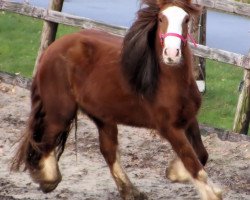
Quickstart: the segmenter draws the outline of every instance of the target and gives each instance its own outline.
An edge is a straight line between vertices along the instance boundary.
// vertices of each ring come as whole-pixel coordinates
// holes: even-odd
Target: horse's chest
[[[193,99],[183,98],[180,101],[179,105],[176,110],[175,109],[176,114],[175,118],[173,120],[175,126],[179,128],[185,127],[190,121],[191,120],[195,117],[197,113],[199,108],[198,107]]]
[[[179,91],[175,88],[171,88],[169,91],[165,91],[165,95],[161,97],[158,96],[158,100],[156,104],[157,109],[155,110],[157,113],[159,119],[158,122],[163,123],[171,124],[175,126],[176,127],[181,128],[186,127],[189,123],[196,115],[198,111],[200,104],[200,99],[199,95],[195,95],[187,89],[186,92],[183,92]]]

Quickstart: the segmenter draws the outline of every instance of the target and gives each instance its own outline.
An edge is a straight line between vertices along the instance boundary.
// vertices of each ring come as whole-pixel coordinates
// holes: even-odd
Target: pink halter
[[[169,36],[177,37],[179,38],[185,43],[188,41],[188,37],[194,45],[196,48],[197,46],[197,44],[195,40],[188,32],[187,37],[187,38],[185,38],[181,35],[177,33],[167,33],[163,34],[161,33],[159,34],[160,36],[161,43],[162,47],[164,45],[163,43],[165,38]]]

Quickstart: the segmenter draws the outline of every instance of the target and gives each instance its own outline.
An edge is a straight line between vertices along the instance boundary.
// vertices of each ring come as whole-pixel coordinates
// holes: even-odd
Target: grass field
[[[37,54],[40,44],[40,39],[43,23],[42,25],[42,21],[38,20],[28,17],[15,14],[5,13],[7,12],[1,12],[0,15],[0,70],[15,73],[19,73],[24,76],[29,77],[31,76]],[[79,30],[80,29],[60,25],[58,31],[57,38],[65,34]]]
[[[244,3],[246,3],[250,4],[250,0],[236,0],[236,1]]]
[[[233,125],[234,116],[238,99],[239,94],[238,90],[239,84],[243,76],[243,70],[234,67],[230,65],[220,63],[209,60],[207,60],[206,71],[206,85],[207,89],[205,95],[203,95],[203,102],[199,117],[199,121],[202,123],[213,126],[231,130]]]
[[[24,76],[29,77],[31,76],[37,54],[42,27],[42,21],[18,15],[1,12],[0,15],[0,70],[15,73],[19,73]],[[218,63],[213,61],[207,60],[206,72],[207,74],[207,90],[203,98],[203,104],[199,116],[200,123],[206,124],[215,127],[231,130],[233,123],[234,115],[237,103],[238,95],[238,86],[243,76],[243,71],[229,65]],[[59,25],[58,37],[65,34],[79,30],[75,28]]]

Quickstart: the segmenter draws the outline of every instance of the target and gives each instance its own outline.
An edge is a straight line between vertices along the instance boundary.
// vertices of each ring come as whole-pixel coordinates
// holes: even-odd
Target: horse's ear
[[[192,5],[191,8],[192,6],[191,13],[193,15],[201,15],[203,11],[203,6],[198,5],[194,4],[190,4]]]
[[[191,4],[192,2],[192,0],[182,0],[187,2],[185,3]]]
[[[156,2],[159,8],[161,9],[163,6],[165,2],[163,1],[165,0],[156,0]]]

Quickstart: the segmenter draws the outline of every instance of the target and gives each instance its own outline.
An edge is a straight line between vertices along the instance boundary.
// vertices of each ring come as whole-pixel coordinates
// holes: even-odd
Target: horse
[[[142,0],[140,8],[137,13],[137,18],[126,34],[124,38],[101,31],[92,29],[66,35],[52,43],[43,54],[32,82],[31,91],[31,109],[26,130],[21,140],[12,164],[12,170],[28,170],[34,182],[38,183],[41,189],[45,193],[53,191],[62,180],[58,162],[64,150],[65,144],[73,123],[77,118],[77,111],[80,110],[94,122],[99,132],[100,150],[108,166],[122,198],[127,200],[136,199],[147,199],[146,195],[134,186],[121,166],[117,136],[118,132],[117,125],[120,124],[157,130],[158,134],[163,138],[169,141],[177,156],[167,170],[167,177],[174,182],[181,182],[188,181],[193,183],[201,195],[201,199],[212,200],[221,199],[221,190],[217,189],[208,179],[204,167],[208,158],[208,153],[203,145],[197,120],[197,113],[201,104],[201,96],[198,90],[192,71],[192,56],[188,42],[188,24],[192,16],[200,14],[201,8],[192,4],[191,0]]]

